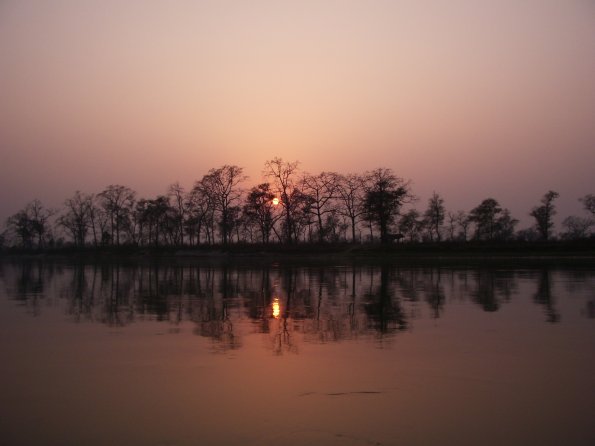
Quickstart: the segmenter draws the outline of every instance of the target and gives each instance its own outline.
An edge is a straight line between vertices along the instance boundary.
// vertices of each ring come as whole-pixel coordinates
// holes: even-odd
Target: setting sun
[[[272,202],[274,206],[276,206],[280,203],[279,198],[275,197],[276,198],[273,198]]]

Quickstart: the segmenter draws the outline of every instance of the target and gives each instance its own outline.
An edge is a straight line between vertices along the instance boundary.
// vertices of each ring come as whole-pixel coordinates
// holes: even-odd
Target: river
[[[146,262],[81,263],[43,259],[0,261],[0,445],[350,445],[595,445],[595,272],[592,268],[445,266],[406,267],[402,265],[337,262],[325,265],[267,263],[233,265],[200,263]]]

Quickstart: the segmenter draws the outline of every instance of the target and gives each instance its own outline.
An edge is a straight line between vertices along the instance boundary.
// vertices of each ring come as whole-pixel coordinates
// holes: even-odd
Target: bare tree
[[[580,239],[588,237],[591,228],[595,225],[594,219],[575,216],[570,216],[565,218],[562,224],[566,231],[562,234],[563,238],[568,239]]]
[[[468,241],[468,234],[469,228],[472,222],[469,216],[464,211],[460,210],[456,214],[456,220],[460,228],[460,238],[464,241]]]
[[[364,197],[364,180],[362,176],[355,174],[339,175],[336,192],[338,200],[340,204],[337,208],[337,212],[341,215],[349,219],[351,226],[351,238],[354,243],[356,240],[356,228],[358,220],[366,211],[363,205]]]
[[[233,228],[233,217],[231,209],[239,203],[242,193],[240,185],[247,177],[243,175],[243,168],[236,166],[225,165],[217,169],[211,169],[201,180],[206,191],[213,200],[214,209],[219,212],[219,224],[223,245],[228,243],[230,234]]]
[[[458,224],[457,219],[457,214],[449,211],[447,214],[448,222],[448,232],[449,240],[454,241],[456,238],[456,228]]]
[[[437,241],[441,241],[441,228],[444,222],[445,214],[444,199],[434,192],[428,202],[428,206],[424,214],[424,216],[430,237],[430,240],[434,240],[434,234]]]
[[[594,216],[595,216],[595,195],[591,194],[588,194],[578,200],[583,203],[584,209],[590,213]]]
[[[91,215],[93,204],[93,195],[86,195],[77,190],[73,196],[65,201],[66,212],[58,218],[58,223],[69,231],[72,237],[74,244],[78,246],[84,246],[87,234],[92,225]]]
[[[93,244],[97,247],[100,242],[103,244],[107,243],[109,235],[107,231],[108,225],[108,215],[98,203],[98,197],[94,195],[89,211],[89,216],[90,226],[93,237]]]
[[[212,228],[214,205],[213,201],[202,180],[195,183],[195,184],[189,195],[187,203],[187,209],[188,217],[186,225],[186,231],[191,241],[196,237],[196,243],[198,246],[201,242],[201,234],[204,229],[207,236],[207,242],[211,242],[210,237],[211,233],[209,228]]]
[[[418,240],[420,232],[422,231],[424,225],[424,221],[420,217],[420,213],[415,209],[411,209],[403,215],[400,220],[398,228],[401,234],[409,239],[409,242],[414,242]]]
[[[135,192],[129,188],[121,185],[110,185],[98,195],[100,199],[101,204],[107,215],[110,223],[110,235],[112,244],[120,245],[120,235],[122,228],[126,224],[135,201]]]
[[[49,220],[57,211],[44,207],[40,200],[36,199],[26,205],[25,208],[7,219],[7,225],[8,229],[15,233],[17,237],[21,239],[21,247],[31,248],[35,242],[38,248],[43,248],[46,235],[50,232]]]
[[[296,222],[294,216],[294,212],[298,207],[294,200],[299,201],[302,195],[299,191],[297,183],[298,166],[298,162],[286,162],[276,156],[274,159],[266,162],[263,173],[266,177],[271,179],[280,196],[280,203],[283,207],[284,213],[284,220],[283,225],[285,236],[285,241],[290,244],[294,240],[296,231]]]
[[[184,229],[187,209],[188,209],[186,196],[184,188],[177,182],[170,185],[168,189],[168,196],[173,203],[173,208],[175,211],[175,219],[177,223],[177,232],[179,239],[179,244],[184,246]]]
[[[310,212],[314,215],[318,228],[318,242],[324,241],[325,235],[323,218],[334,210],[332,206],[332,200],[335,196],[338,185],[338,174],[331,172],[323,172],[317,175],[304,174],[302,181],[303,186],[302,189],[303,193],[309,195],[311,198]]]

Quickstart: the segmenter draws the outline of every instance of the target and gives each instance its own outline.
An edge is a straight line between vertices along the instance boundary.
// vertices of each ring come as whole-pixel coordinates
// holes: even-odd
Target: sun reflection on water
[[[274,318],[278,319],[280,316],[280,305],[279,300],[278,298],[274,298],[272,304],[272,314]]]

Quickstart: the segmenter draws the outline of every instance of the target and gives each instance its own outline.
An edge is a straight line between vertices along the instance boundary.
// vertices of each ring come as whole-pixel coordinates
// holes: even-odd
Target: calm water
[[[321,267],[252,266],[73,264],[46,261],[0,262],[0,445],[591,445],[595,444],[595,271],[591,269],[411,268],[386,265],[337,265]]]

